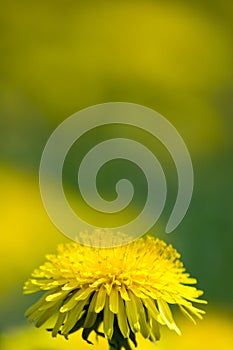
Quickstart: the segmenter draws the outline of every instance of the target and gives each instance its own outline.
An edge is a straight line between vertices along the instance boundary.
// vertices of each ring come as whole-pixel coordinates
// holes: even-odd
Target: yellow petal
[[[124,302],[120,296],[119,301],[119,309],[117,315],[117,317],[119,328],[121,332],[125,339],[129,337],[129,328],[128,324],[127,319]]]
[[[127,292],[124,284],[122,284],[120,289],[120,293],[123,300],[124,299],[125,301],[129,301],[130,300],[129,296]]]
[[[74,308],[77,304],[78,302],[76,298],[78,293],[80,292],[76,292],[72,297],[70,297],[60,309],[60,312],[63,313],[69,311]]]
[[[38,319],[35,324],[36,327],[40,327],[41,326],[57,311],[60,305],[61,304],[57,305],[56,303],[56,305],[49,309],[44,311],[43,313],[42,311],[42,313]]]
[[[61,303],[61,302],[59,299],[58,301],[54,301],[46,302],[40,307],[39,306],[39,311],[44,311],[49,309],[57,304],[58,305],[62,304]]]
[[[143,302],[146,307],[148,310],[151,316],[156,320],[158,320],[159,315],[159,311],[158,311],[154,302],[155,301],[150,298],[146,298],[148,299],[143,299]]]
[[[89,306],[87,314],[85,318],[84,327],[85,328],[89,328],[93,326],[96,320],[97,316],[97,315],[94,310],[95,308],[96,301],[97,297],[97,293],[96,292],[93,296]]]
[[[113,329],[114,318],[114,314],[110,311],[109,306],[109,298],[110,297],[106,296],[106,301],[104,309],[104,317],[103,324],[104,332],[108,340],[112,338],[114,327]]]
[[[205,311],[197,308],[191,305],[188,305],[184,307],[186,308],[186,309],[200,319],[202,319],[203,318],[201,314],[205,314]]]
[[[46,300],[47,302],[52,301],[57,301],[62,299],[65,298],[68,293],[67,292],[59,291],[59,292],[51,294],[46,297]]]
[[[161,298],[160,298],[157,300],[160,313],[167,325],[170,329],[175,330],[178,335],[181,335],[181,332],[175,323],[175,322],[172,315],[171,311],[167,303]]]
[[[106,297],[106,290],[103,284],[100,289],[97,293],[97,297],[95,307],[95,312],[98,313],[104,308]]]
[[[194,319],[186,309],[181,305],[179,305],[179,307],[182,313],[190,320],[195,324],[196,324],[196,321]]]
[[[78,320],[82,317],[83,311],[83,309],[87,302],[86,300],[81,300],[83,301],[79,301],[77,305],[71,310],[68,313],[67,319],[66,320],[62,329],[62,333],[63,335],[67,335],[72,328],[74,327]]]
[[[151,335],[154,340],[155,341],[160,339],[160,334],[159,323],[153,318],[152,317],[150,321],[151,325]]]
[[[81,300],[85,300],[87,298],[92,294],[94,290],[92,288],[88,287],[84,287],[80,289],[77,293],[75,299],[79,301]]]
[[[34,313],[37,310],[47,301],[45,301],[46,297],[51,293],[49,292],[48,292],[43,296],[33,305],[29,308],[28,309],[25,313],[26,318],[27,317]]]
[[[56,337],[57,334],[65,319],[66,315],[65,313],[59,313],[56,323],[52,331],[52,337]]]
[[[132,285],[128,288],[139,298],[147,298],[148,296],[141,291],[138,287]]]
[[[62,288],[62,290],[69,291],[73,290],[74,289],[78,288],[79,284],[77,281],[72,281],[70,282],[65,284]]]
[[[206,300],[193,298],[191,297],[186,297],[187,300],[197,303],[203,304],[207,304],[208,302]]]
[[[140,329],[138,311],[137,313],[137,308],[135,300],[136,297],[134,295],[131,291],[129,291],[130,301],[125,301],[126,308],[126,312],[129,323],[131,328],[133,332],[138,332]]]
[[[119,294],[117,289],[113,287],[110,294],[109,299],[109,307],[112,312],[116,314],[118,313]]]
[[[150,331],[149,326],[146,319],[146,315],[144,307],[140,299],[138,298],[136,298],[136,302],[139,318],[140,331],[141,333],[144,338],[148,338],[150,334]]]

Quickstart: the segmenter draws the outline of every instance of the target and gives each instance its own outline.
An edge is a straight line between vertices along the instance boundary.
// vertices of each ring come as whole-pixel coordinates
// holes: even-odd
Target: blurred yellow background
[[[172,122],[182,136],[190,152],[194,165],[195,186],[191,205],[185,218],[173,234],[167,236],[162,229],[173,206],[177,187],[174,165],[160,144],[149,139],[146,135],[122,129],[126,136],[139,139],[160,155],[161,161],[167,170],[169,197],[161,222],[151,230],[151,234],[157,235],[177,248],[189,272],[198,279],[200,288],[205,290],[205,298],[209,300],[206,318],[195,327],[180,318],[179,325],[183,333],[182,337],[165,332],[157,347],[162,350],[172,349],[229,349],[233,347],[233,308],[232,249],[233,245],[232,186],[232,137],[233,53],[232,46],[233,26],[233,4],[230,0],[194,1],[152,1],[147,0],[125,1],[54,1],[12,1],[1,3],[0,20],[1,35],[0,100],[1,121],[0,136],[1,236],[0,255],[1,272],[0,303],[1,316],[0,325],[0,348],[4,350],[19,349],[27,350],[86,349],[91,348],[74,335],[69,342],[59,339],[54,340],[45,331],[32,328],[24,318],[24,311],[38,297],[22,295],[22,286],[35,266],[44,262],[44,254],[55,252],[58,243],[68,241],[51,223],[44,209],[40,196],[38,181],[38,173],[40,158],[47,139],[56,126],[70,115],[83,108],[99,103],[114,101],[125,101],[141,104],[156,110]],[[75,176],[71,174],[75,157],[71,155],[65,171],[65,181],[72,197],[75,190]],[[153,348],[148,342],[140,340],[139,349]],[[97,139],[103,139],[108,134],[106,130],[100,130]],[[136,182],[143,190],[143,178],[138,176]],[[139,203],[143,195],[142,190],[138,193]],[[102,185],[105,181],[108,171],[102,178]],[[120,129],[112,132],[118,136]],[[105,348],[102,343],[95,348]]]

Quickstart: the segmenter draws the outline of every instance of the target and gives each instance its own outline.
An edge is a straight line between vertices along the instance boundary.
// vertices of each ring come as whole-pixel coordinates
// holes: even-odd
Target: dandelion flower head
[[[75,243],[59,246],[57,255],[47,255],[47,262],[34,271],[31,277],[24,285],[24,292],[27,294],[41,291],[45,292],[39,301],[27,310],[26,315],[30,321],[39,327],[56,314],[54,326],[49,329],[55,338],[59,333],[66,338],[77,330],[82,329],[82,338],[88,342],[90,333],[93,332],[107,339],[111,349],[130,349],[131,340],[137,347],[136,336],[139,331],[143,337],[155,342],[160,339],[160,328],[166,326],[178,334],[182,334],[174,320],[171,309],[171,305],[177,305],[182,313],[195,323],[195,317],[201,319],[204,311],[194,306],[193,303],[206,303],[206,301],[197,298],[204,293],[192,286],[197,281],[187,273],[181,261],[179,260],[180,256],[174,248],[161,240],[148,236],[125,245],[112,248],[96,248]]]

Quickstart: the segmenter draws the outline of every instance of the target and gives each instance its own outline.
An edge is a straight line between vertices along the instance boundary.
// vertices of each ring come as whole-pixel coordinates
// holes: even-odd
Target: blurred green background
[[[53,340],[46,332],[29,327],[23,315],[25,310],[37,297],[22,296],[22,285],[34,268],[43,262],[45,253],[55,252],[58,243],[68,241],[51,223],[42,205],[38,183],[38,173],[40,158],[47,139],[56,126],[70,115],[83,108],[100,103],[114,101],[124,101],[142,104],[158,111],[174,125],[182,136],[191,154],[195,176],[195,186],[191,204],[186,216],[175,232],[170,235],[164,234],[164,226],[174,203],[177,187],[177,180],[174,165],[167,152],[158,141],[151,139],[146,133],[122,127],[113,129],[100,128],[72,148],[68,156],[64,169],[64,185],[74,206],[78,210],[79,198],[75,183],[74,169],[89,145],[110,137],[128,136],[143,143],[157,155],[164,167],[168,181],[168,198],[165,210],[158,224],[152,228],[151,233],[174,245],[178,249],[189,272],[198,279],[198,287],[205,290],[205,298],[209,300],[206,319],[194,327],[181,318],[179,325],[185,335],[181,338],[166,332],[157,349],[230,349],[233,345],[232,331],[233,289],[232,268],[233,264],[232,165],[233,59],[233,4],[231,0],[163,1],[89,1],[61,0],[43,1],[15,0],[1,3],[0,20],[1,34],[0,109],[1,113],[0,142],[1,230],[0,261],[1,266],[0,333],[0,348],[9,350],[17,348],[25,350],[86,349],[91,348],[79,340],[79,336],[73,336],[70,344],[60,339]],[[114,197],[113,184],[123,174],[134,181],[136,204],[125,214],[129,219],[138,212],[145,199],[145,179],[140,171],[130,164],[115,161],[101,172],[98,180],[101,193],[108,198]],[[149,344],[142,341],[139,349],[151,348]],[[114,179],[106,184],[111,175]],[[105,348],[101,342],[98,348]]]

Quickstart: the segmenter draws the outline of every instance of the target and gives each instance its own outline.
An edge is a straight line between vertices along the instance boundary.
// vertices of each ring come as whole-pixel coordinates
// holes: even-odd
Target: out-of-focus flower
[[[136,345],[136,333],[140,332],[144,338],[147,338],[154,342],[160,338],[159,328],[164,325],[180,334],[180,331],[173,318],[169,304],[176,304],[185,315],[195,323],[194,316],[201,318],[204,311],[193,306],[191,302],[206,303],[206,301],[197,298],[204,293],[189,285],[195,284],[196,280],[190,277],[179,258],[180,256],[174,248],[160,240],[147,236],[145,240],[141,238],[127,245],[107,249],[90,247],[75,243],[59,246],[57,255],[48,255],[46,263],[33,272],[31,279],[25,283],[24,293],[33,293],[42,290],[46,292],[39,301],[26,312],[26,316],[39,327],[55,314],[57,318],[53,327],[49,329],[54,337],[59,333],[65,337],[82,328],[82,338],[88,341],[89,335],[93,330],[98,335],[106,337],[111,348],[118,349],[122,347],[130,350],[129,339]],[[103,332],[100,332],[100,327],[103,322]]]

